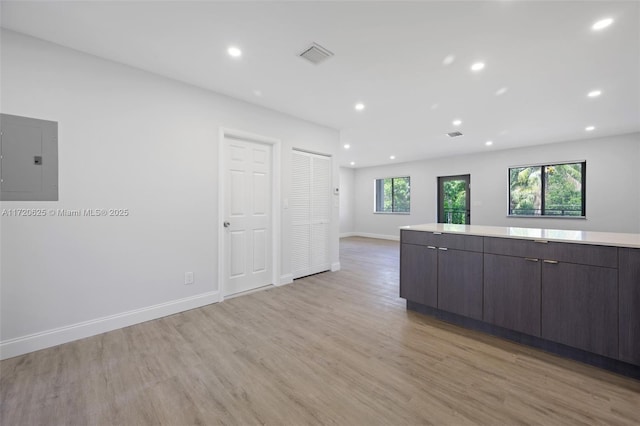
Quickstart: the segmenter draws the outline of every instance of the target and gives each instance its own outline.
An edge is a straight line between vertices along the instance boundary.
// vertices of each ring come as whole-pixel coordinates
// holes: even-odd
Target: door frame
[[[272,218],[271,222],[272,234],[272,285],[279,285],[280,261],[281,236],[280,227],[281,219],[280,215],[281,195],[281,140],[274,138],[235,129],[219,127],[218,158],[218,212],[216,229],[218,230],[218,280],[219,302],[224,301],[225,267],[225,229],[223,225],[225,212],[225,191],[226,187],[225,172],[227,164],[224,153],[226,138],[231,138],[268,145],[272,147],[271,164],[271,171],[272,175],[271,184],[272,189],[271,196],[271,212]]]
[[[443,207],[442,203],[444,195],[442,192],[442,182],[452,180],[461,180],[466,181],[466,219],[467,225],[471,223],[470,219],[471,211],[471,190],[470,186],[471,174],[470,173],[466,174],[463,174],[447,176],[437,176],[437,223],[446,223],[441,221],[444,220],[443,215]]]

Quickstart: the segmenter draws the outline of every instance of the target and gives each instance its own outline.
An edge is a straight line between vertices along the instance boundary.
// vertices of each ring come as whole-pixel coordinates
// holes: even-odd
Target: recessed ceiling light
[[[361,111],[365,109],[365,105],[362,103],[358,103],[355,105],[355,109],[359,111]]]
[[[431,105],[431,109],[434,110],[438,108],[439,106],[439,104],[437,103],[435,103]]]
[[[452,123],[454,126],[458,126],[461,125],[462,121],[459,119],[457,119],[452,122]]]
[[[485,64],[481,62],[476,62],[478,63],[474,63],[471,67],[471,70],[474,71],[479,71],[485,68]]]
[[[602,92],[599,90],[593,90],[588,93],[588,97],[590,97],[592,98],[600,96]]]
[[[443,65],[447,66],[451,64],[455,61],[455,56],[450,54],[451,55],[446,56],[443,60]]]
[[[486,141],[485,144],[486,146],[490,146],[494,144],[493,143],[492,141]]]
[[[392,160],[394,160],[396,157],[393,155],[392,154],[389,158]]]
[[[351,166],[354,166],[355,164],[354,160],[353,162],[352,160],[350,163]]]
[[[507,87],[503,87],[499,89],[495,92],[496,97],[497,96],[500,96],[504,94],[508,91],[508,89]]]
[[[344,149],[349,149],[350,148],[350,144],[344,144]]]
[[[593,126],[589,126],[585,127],[586,132],[587,131],[591,131],[595,130],[595,127]]]
[[[237,58],[241,56],[242,55],[242,51],[238,48],[234,46],[232,46],[227,49],[228,54],[232,57]]]
[[[593,24],[591,28],[594,30],[598,31],[603,29],[611,25],[614,21],[612,18],[606,18],[598,21]]]
[[[260,90],[257,89],[253,91],[254,95],[258,97],[261,97],[262,95],[262,94],[261,90]]]

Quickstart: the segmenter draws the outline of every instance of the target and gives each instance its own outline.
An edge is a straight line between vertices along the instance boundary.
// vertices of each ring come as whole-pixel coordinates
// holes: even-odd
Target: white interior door
[[[273,283],[272,262],[273,251],[272,244],[272,145],[225,137],[224,142],[225,175],[224,196],[224,272],[223,295],[227,296],[261,287]]]
[[[290,210],[292,222],[292,273],[294,279],[308,275],[329,270],[331,266],[329,245],[331,210],[331,161],[330,157],[294,150],[292,160],[292,190],[290,200]]]

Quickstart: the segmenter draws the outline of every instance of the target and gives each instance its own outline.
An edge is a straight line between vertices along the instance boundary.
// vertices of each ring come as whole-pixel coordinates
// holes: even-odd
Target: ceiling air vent
[[[457,131],[453,132],[447,133],[448,136],[452,138],[458,137],[464,135],[461,132]]]
[[[310,47],[306,48],[299,56],[303,58],[316,65],[320,63],[334,55],[332,52],[321,46],[313,42]]]

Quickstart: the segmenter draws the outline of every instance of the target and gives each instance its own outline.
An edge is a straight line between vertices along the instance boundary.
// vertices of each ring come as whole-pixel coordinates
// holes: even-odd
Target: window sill
[[[412,213],[408,212],[378,212],[374,211],[373,214],[388,215],[409,215]]]
[[[507,218],[528,218],[555,219],[578,219],[585,220],[588,218],[585,216],[565,216],[543,215],[507,215]]]

